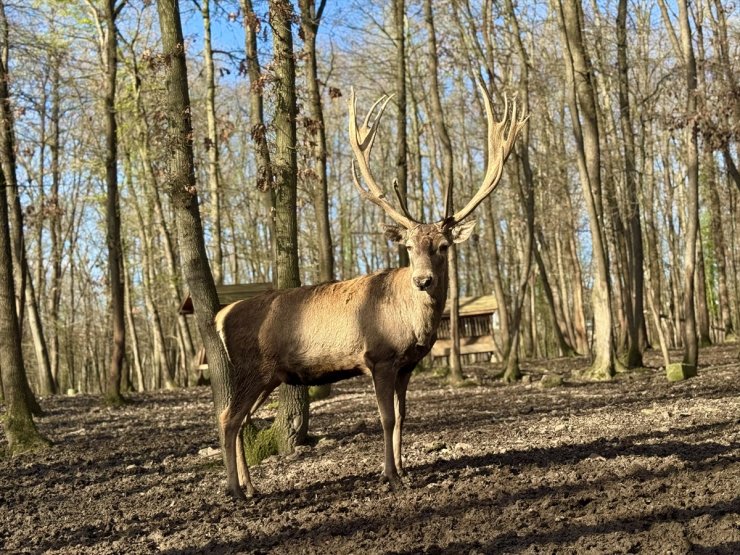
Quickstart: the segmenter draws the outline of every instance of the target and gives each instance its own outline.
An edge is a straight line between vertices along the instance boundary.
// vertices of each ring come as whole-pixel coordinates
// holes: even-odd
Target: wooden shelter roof
[[[240,284],[222,285],[216,286],[220,306],[223,307],[237,301],[253,297],[273,288],[272,283],[250,283],[246,284]],[[191,296],[189,293],[180,306],[179,313],[187,315],[193,314],[194,310]]]
[[[497,303],[494,295],[485,295],[473,297],[459,297],[459,313],[461,317],[470,316],[479,316],[494,313],[497,309]],[[450,313],[450,302],[448,298],[443,317],[449,317]]]

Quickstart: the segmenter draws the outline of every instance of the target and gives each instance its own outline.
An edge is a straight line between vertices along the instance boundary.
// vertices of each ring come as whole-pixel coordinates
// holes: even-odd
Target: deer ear
[[[476,222],[475,218],[467,221],[452,228],[451,232],[452,234],[452,239],[454,243],[461,243],[467,240],[471,235]]]
[[[387,240],[394,242],[400,243],[406,241],[406,230],[400,226],[394,225],[385,224],[381,227],[383,227],[385,236]]]

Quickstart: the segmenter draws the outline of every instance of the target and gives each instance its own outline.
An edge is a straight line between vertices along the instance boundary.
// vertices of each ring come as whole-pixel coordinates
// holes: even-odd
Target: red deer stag
[[[324,384],[363,374],[372,376],[384,437],[385,454],[383,474],[393,490],[402,485],[401,437],[405,414],[406,391],[412,369],[431,350],[448,291],[447,249],[451,243],[463,242],[471,235],[475,220],[463,221],[495,188],[501,177],[504,164],[526,119],[517,113],[516,103],[505,107],[503,121],[495,121],[489,96],[481,85],[488,123],[488,166],[480,189],[462,209],[451,215],[446,207],[444,219],[434,223],[423,223],[412,217],[396,189],[401,211],[391,205],[370,171],[369,161],[380,118],[391,97],[381,97],[371,108],[362,125],[358,129],[356,118],[356,98],[352,90],[349,101],[349,138],[355,160],[352,168],[354,183],[361,196],[382,208],[398,225],[387,226],[386,237],[407,246],[411,266],[381,271],[349,280],[270,292],[231,304],[217,314],[215,322],[232,364],[234,396],[220,417],[228,493],[240,500],[255,493],[244,458],[239,431],[243,423],[279,384]],[[445,194],[445,207],[451,206],[448,190]],[[370,119],[380,104],[377,117],[370,124]],[[359,179],[360,175],[368,188],[362,188]]]

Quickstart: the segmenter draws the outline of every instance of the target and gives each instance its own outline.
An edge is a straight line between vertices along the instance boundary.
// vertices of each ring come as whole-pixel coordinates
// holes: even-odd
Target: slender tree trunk
[[[695,308],[697,316],[697,329],[699,337],[699,343],[701,347],[708,346],[712,344],[710,332],[710,318],[707,300],[706,279],[703,241],[701,239],[701,232],[697,228],[697,253],[695,283],[695,293],[696,299],[695,304]]]
[[[126,317],[129,330],[129,334],[133,357],[134,367],[134,372],[136,376],[137,386],[137,390],[140,392],[145,390],[145,385],[138,337],[133,312],[133,305],[130,292],[130,287],[128,273],[124,265],[124,288],[124,297],[126,301]]]
[[[275,238],[277,256],[276,263],[276,286],[280,289],[300,286],[297,247],[297,178],[295,65],[292,35],[293,8],[289,0],[270,0],[270,22],[273,32],[274,61],[277,84],[273,125],[276,132],[276,149],[271,163],[275,179]],[[279,408],[274,424],[278,433],[278,448],[281,453],[289,453],[306,440],[308,426],[308,396],[306,387],[282,384],[279,393]]]
[[[534,181],[533,172],[529,157],[529,125],[525,123],[522,133],[522,143],[516,157],[521,166],[521,174],[517,171],[518,176],[519,198],[525,218],[526,232],[521,262],[522,270],[513,316],[512,339],[503,379],[508,382],[518,381],[521,377],[519,362],[518,345],[523,308],[527,291],[531,276],[532,258],[532,253],[534,246],[535,225],[534,218]],[[521,72],[519,84],[519,92],[522,104],[523,113],[530,114],[529,93],[529,57],[521,38],[518,20],[511,0],[506,0],[506,14],[512,28],[512,37],[515,42],[521,67]]]
[[[562,34],[564,46],[563,52],[568,80],[567,91],[573,127],[578,149],[579,174],[589,216],[595,272],[592,294],[592,303],[594,314],[594,361],[587,374],[594,379],[609,379],[615,374],[615,363],[613,340],[611,298],[608,255],[604,232],[600,171],[600,153],[596,103],[591,73],[591,65],[586,53],[581,32],[582,18],[580,0],[554,0],[560,13]]]
[[[48,313],[51,324],[50,351],[50,364],[52,377],[56,384],[60,386],[60,360],[59,325],[62,285],[62,214],[59,196],[59,189],[61,177],[60,154],[60,69],[61,61],[57,55],[53,61],[51,98],[51,138],[49,146],[51,157],[51,188],[48,200],[50,207],[50,236],[51,278],[50,285],[51,289],[48,293]]]
[[[3,169],[0,173],[0,340],[3,346],[0,350],[0,369],[4,400],[6,409],[3,421],[3,425],[8,445],[8,453],[13,454],[43,448],[48,445],[48,441],[39,434],[32,417],[32,408],[28,402],[27,385],[21,347],[21,336],[15,309],[15,296],[12,269],[11,240],[8,216],[7,187]],[[5,87],[5,74],[4,61],[0,59],[0,66],[2,70],[2,87]]]
[[[216,86],[215,82],[213,54],[211,39],[210,0],[201,0],[201,7],[204,29],[204,58],[206,85],[207,152],[208,156],[208,175],[210,203],[212,268],[215,282],[218,286],[223,283],[223,257],[221,239],[220,185],[219,146],[216,119]]]
[[[158,180],[155,174],[149,146],[149,131],[147,114],[141,100],[140,77],[135,55],[131,55],[133,59],[132,70],[132,92],[135,99],[137,118],[137,130],[139,135],[137,143],[138,150],[144,175],[144,182],[148,188],[147,195],[153,208],[154,225],[161,239],[168,271],[168,285],[171,299],[173,306],[179,304],[183,298],[175,252],[173,247],[172,234],[165,220]],[[184,315],[178,313],[177,320],[179,341],[181,341],[184,352],[182,363],[182,370],[186,375],[190,370],[190,365],[194,361],[196,353],[187,319]],[[198,382],[203,382],[202,370],[197,367],[196,372],[202,372],[195,378]]]
[[[711,169],[711,177],[708,188],[709,202],[711,217],[711,231],[715,249],[715,261],[717,265],[717,276],[719,291],[719,299],[720,323],[723,330],[725,341],[734,338],[734,328],[731,313],[727,268],[727,248],[724,233],[721,204],[718,189],[720,185],[717,181],[713,158],[707,157],[707,167]]]
[[[120,206],[118,188],[117,137],[116,111],[115,106],[117,71],[117,32],[115,23],[116,15],[115,0],[105,0],[105,75],[106,79],[104,100],[105,118],[106,152],[105,160],[107,193],[106,209],[108,259],[108,273],[110,282],[112,325],[112,345],[105,396],[106,402],[114,405],[124,402],[120,391],[125,355],[125,312],[122,262]]]
[[[686,104],[687,123],[685,133],[685,151],[688,178],[686,199],[688,220],[686,228],[684,261],[682,267],[684,286],[683,296],[684,319],[683,337],[684,341],[684,351],[683,362],[689,366],[698,367],[699,353],[695,305],[695,281],[699,219],[699,207],[698,128],[695,116],[697,109],[696,89],[697,81],[696,63],[693,50],[691,29],[689,23],[688,5],[686,0],[678,0],[681,50],[685,67],[686,91],[687,95]]]
[[[25,300],[26,281],[30,276],[26,255],[23,228],[23,217],[16,173],[16,149],[14,133],[14,121],[8,82],[8,61],[7,54],[8,44],[7,25],[4,2],[0,2],[0,19],[3,28],[2,45],[3,53],[0,65],[0,168],[4,175],[3,180],[6,216],[9,222],[11,256],[9,268],[15,278],[13,289],[14,297],[10,306],[15,308],[16,324],[22,335]],[[14,378],[21,380],[20,386],[25,395],[27,404],[33,414],[40,415],[42,411],[29,385],[25,369]],[[43,367],[40,373],[43,379],[48,379],[48,371]],[[38,327],[37,332],[43,337],[42,331]],[[8,321],[9,331],[13,328]],[[45,343],[40,346],[45,350]],[[40,320],[35,323],[40,326]],[[6,388],[13,387],[6,384]],[[35,304],[35,298],[31,302]],[[43,364],[43,358],[39,361]]]
[[[319,282],[327,282],[335,279],[333,247],[329,214],[327,164],[326,133],[317,67],[316,38],[325,0],[321,1],[317,10],[314,0],[300,0],[301,21],[306,59],[306,74],[308,98],[308,116],[313,120],[308,132],[312,135],[312,156],[314,160],[316,181],[313,185],[313,202],[316,215],[316,227],[319,257]],[[311,388],[311,397],[315,399],[326,398],[331,394],[331,383]]]
[[[394,38],[396,47],[395,54],[395,78],[396,102],[398,107],[396,123],[396,173],[399,193],[403,202],[407,204],[408,188],[408,173],[407,108],[406,81],[406,42],[405,19],[405,0],[393,0],[393,16]],[[409,262],[408,253],[403,245],[398,245],[398,252],[399,266],[408,266]]]
[[[427,54],[430,82],[430,95],[431,119],[439,142],[442,155],[442,186],[445,193],[442,198],[449,199],[451,205],[454,188],[454,170],[452,146],[444,117],[438,80],[438,56],[434,17],[431,0],[424,0],[424,19],[428,35]],[[450,381],[454,384],[460,384],[463,380],[462,367],[460,355],[459,318],[459,295],[457,249],[453,243],[448,250],[449,278],[450,327],[451,348],[449,357],[450,371]],[[444,206],[445,216],[453,213],[453,206]]]
[[[633,126],[629,100],[629,82],[627,44],[627,0],[619,0],[617,18],[617,55],[619,82],[619,99],[625,166],[625,183],[628,207],[628,238],[629,254],[628,279],[630,286],[631,298],[626,310],[631,312],[630,325],[628,331],[628,344],[625,362],[628,367],[633,368],[642,366],[642,346],[644,342],[642,335],[645,324],[644,317],[644,269],[640,207],[638,192],[638,181],[636,177],[636,153]]]
[[[313,145],[312,157],[314,161],[316,181],[313,185],[313,198],[316,215],[316,227],[319,256],[319,280],[323,282],[334,280],[334,260],[329,213],[327,167],[326,133],[317,67],[316,38],[325,0],[321,0],[317,11],[314,0],[299,0],[304,46],[306,57],[306,82],[308,97],[308,115],[312,121],[309,132],[313,135],[312,141]]]

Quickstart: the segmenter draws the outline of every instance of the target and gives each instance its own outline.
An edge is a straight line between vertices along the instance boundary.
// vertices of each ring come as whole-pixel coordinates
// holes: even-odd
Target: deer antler
[[[408,210],[402,200],[396,184],[394,182],[394,189],[401,203],[402,213],[396,210],[385,198],[385,194],[374,178],[369,168],[369,158],[381,117],[392,96],[383,95],[373,104],[365,118],[362,125],[358,130],[356,118],[356,99],[353,87],[350,92],[349,105],[349,126],[350,144],[355,158],[352,162],[352,174],[354,183],[361,196],[380,207],[396,222],[407,229],[413,228],[420,223],[410,215]],[[381,106],[373,122],[369,125],[369,121],[378,105]],[[358,169],[368,189],[364,189],[361,185],[357,173]]]
[[[487,140],[488,152],[488,166],[482,183],[478,191],[463,208],[450,217],[447,211],[451,205],[449,197],[445,199],[445,215],[444,224],[449,227],[458,223],[464,219],[488,196],[493,192],[501,178],[504,165],[513,147],[520,131],[526,123],[528,115],[519,115],[516,101],[512,102],[510,110],[508,100],[505,96],[504,116],[502,121],[495,121],[490,97],[481,81],[477,82],[484,99],[488,128]],[[447,196],[451,195],[451,191],[447,191]]]

